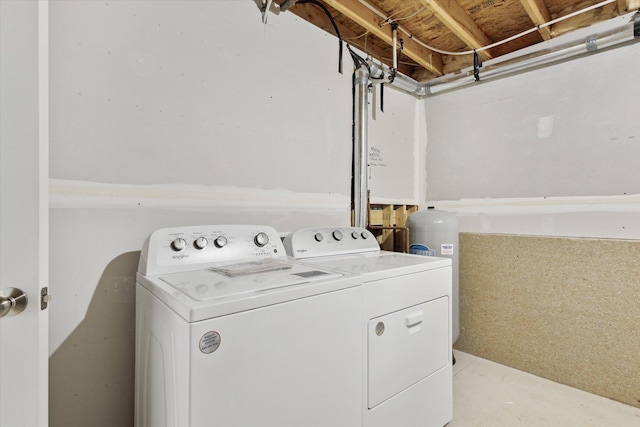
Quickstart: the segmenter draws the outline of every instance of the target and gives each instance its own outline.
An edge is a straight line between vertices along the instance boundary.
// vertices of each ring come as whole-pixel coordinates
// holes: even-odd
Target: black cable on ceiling
[[[300,0],[295,3],[298,4],[303,4],[307,3],[316,5],[322,9],[329,19],[339,40],[339,59],[338,70],[341,75],[343,72],[342,63],[343,45],[343,41],[338,28],[333,17],[325,5],[316,0]]]

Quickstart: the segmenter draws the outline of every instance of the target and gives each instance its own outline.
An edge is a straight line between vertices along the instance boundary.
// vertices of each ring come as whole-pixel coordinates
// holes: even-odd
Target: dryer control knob
[[[359,235],[357,231],[353,231],[351,234],[352,238],[354,239],[358,239],[359,237]]]
[[[254,238],[254,242],[258,247],[262,247],[269,243],[269,238],[267,234],[263,232],[259,232]]]
[[[171,249],[177,252],[184,250],[186,248],[187,244],[186,240],[182,238],[177,238],[171,242]]]
[[[366,231],[363,231],[361,234],[361,235],[363,239],[367,239],[368,237],[368,235]]]
[[[323,236],[321,232],[320,234],[319,232],[314,235],[314,238],[317,242],[321,242],[323,240]]]
[[[193,243],[195,248],[200,250],[205,248],[208,244],[208,240],[204,237],[198,237]]]
[[[226,237],[222,236],[218,236],[214,241],[214,245],[218,248],[222,248],[227,245],[228,241]]]
[[[337,241],[341,241],[343,237],[343,234],[338,230],[334,230],[332,234],[333,238]]]

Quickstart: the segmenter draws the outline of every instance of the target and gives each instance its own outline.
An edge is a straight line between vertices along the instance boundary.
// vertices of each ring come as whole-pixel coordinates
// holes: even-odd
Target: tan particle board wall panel
[[[601,239],[588,239],[460,233],[460,313],[461,335],[454,348],[640,408],[640,241]]]

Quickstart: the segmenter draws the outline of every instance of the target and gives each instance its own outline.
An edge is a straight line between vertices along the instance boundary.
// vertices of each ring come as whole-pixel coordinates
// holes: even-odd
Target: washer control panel
[[[219,265],[244,262],[262,259],[268,257],[275,258],[286,257],[286,252],[278,233],[274,228],[268,226],[244,225],[209,225],[207,226],[191,226],[160,229],[151,234],[144,243],[139,264],[139,273],[146,275],[151,275],[175,272],[196,270],[211,265]]]
[[[349,253],[380,251],[379,245],[372,233],[364,228],[354,227],[328,227],[324,228],[309,228],[296,231],[286,236],[284,240],[284,245],[288,255],[298,259],[322,256],[337,255]]]

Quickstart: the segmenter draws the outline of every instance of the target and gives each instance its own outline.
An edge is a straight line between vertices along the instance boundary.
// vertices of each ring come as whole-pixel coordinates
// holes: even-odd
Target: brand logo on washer
[[[174,259],[179,259],[179,260],[189,257],[189,255],[187,254],[178,254],[180,255],[175,255],[171,257]]]

